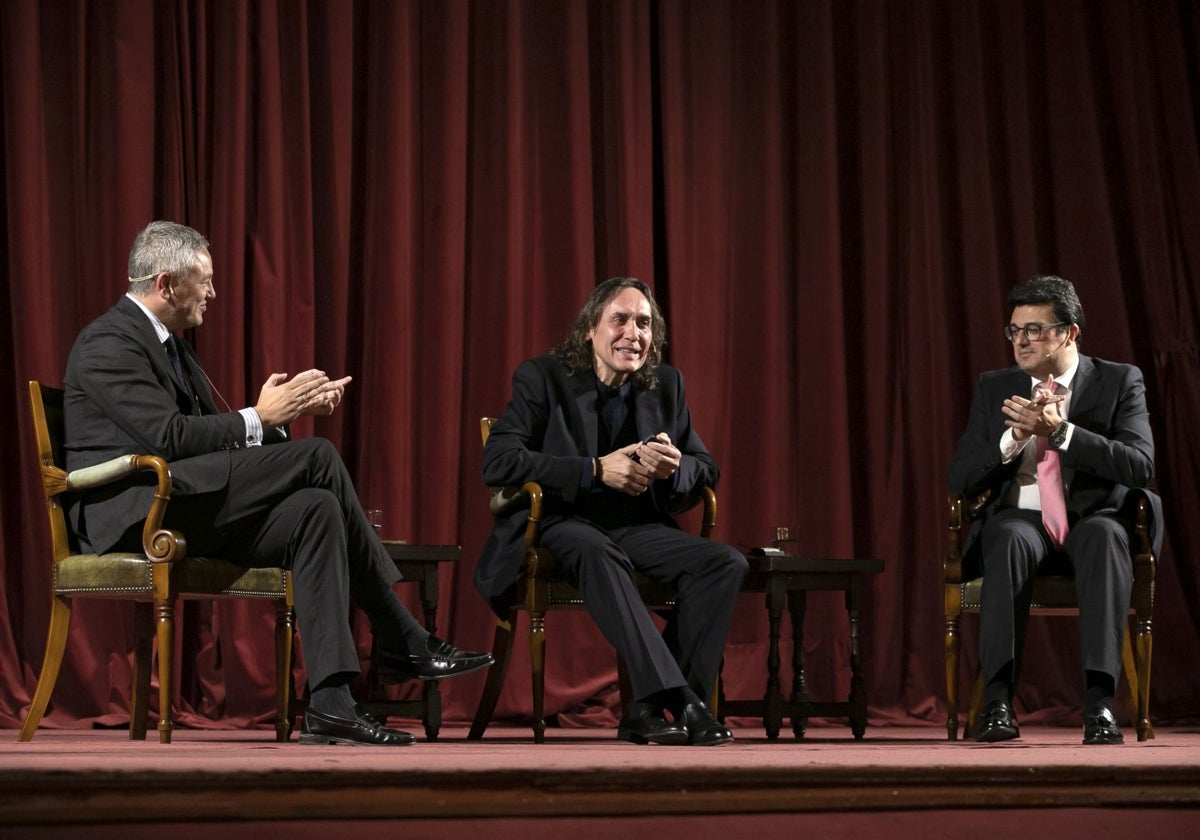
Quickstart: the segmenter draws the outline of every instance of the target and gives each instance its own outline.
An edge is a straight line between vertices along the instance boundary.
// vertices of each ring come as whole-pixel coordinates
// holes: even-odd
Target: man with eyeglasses
[[[412,744],[413,735],[385,727],[355,704],[348,685],[359,672],[358,654],[347,614],[352,597],[369,617],[386,669],[383,682],[456,676],[492,664],[492,654],[462,651],[430,634],[412,616],[390,587],[400,576],[363,512],[342,459],[329,441],[317,437],[292,441],[288,423],[303,415],[330,415],[339,404],[350,378],[332,380],[319,369],[296,374],[272,373],[262,387],[255,405],[238,411],[217,409],[211,385],[194,351],[174,333],[202,325],[207,305],[216,297],[209,241],[191,227],[157,220],[138,233],[129,255],[128,290],[113,307],[82,330],[70,354],[65,377],[65,446],[68,471],[94,466],[133,453],[157,454],[169,461],[175,487],[164,519],[167,527],[184,533],[192,554],[219,553],[249,567],[278,567],[291,569],[310,697],[300,736],[300,743],[393,746]],[[133,481],[72,497],[66,512],[84,551],[141,551],[141,529],[155,486]]]
[[[1145,489],[1153,477],[1154,448],[1142,374],[1137,367],[1082,355],[1078,345],[1086,320],[1073,284],[1057,276],[1039,276],[1013,289],[1009,296],[1011,320],[1002,333],[1011,344],[1017,366],[980,375],[966,430],[957,444],[948,472],[948,487],[970,498],[989,493],[982,515],[973,523],[964,548],[964,565],[982,572],[980,663],[985,683],[983,704],[975,739],[994,743],[1020,737],[1012,706],[1030,604],[1027,586],[1036,570],[1048,563],[1063,564],[1074,573],[1079,604],[1079,626],[1084,682],[1083,702],[1084,744],[1119,744],[1124,739],[1111,711],[1132,585],[1129,506],[1134,490],[1146,494],[1154,509],[1154,551],[1159,550],[1161,506],[1158,496]]]

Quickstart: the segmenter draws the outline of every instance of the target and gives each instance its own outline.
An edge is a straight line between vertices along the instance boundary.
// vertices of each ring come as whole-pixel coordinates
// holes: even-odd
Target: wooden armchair
[[[1131,547],[1134,577],[1130,608],[1136,624],[1136,659],[1127,627],[1123,642],[1123,666],[1139,742],[1155,738],[1148,713],[1152,644],[1152,626],[1156,560],[1153,554],[1150,533],[1150,503],[1140,494],[1134,501],[1135,528]],[[971,523],[986,505],[987,495],[969,500],[952,492],[948,499],[948,521],[947,548],[944,560],[944,584],[947,735],[950,740],[957,740],[959,726],[958,713],[960,618],[963,612],[979,613],[982,577],[964,580],[962,549]],[[1041,573],[1034,580],[1030,615],[1078,615],[1074,577]],[[973,687],[965,730],[968,735],[973,731],[982,696],[982,675],[977,675]]]
[[[481,739],[495,710],[506,676],[513,644],[513,629],[519,610],[528,611],[533,707],[533,728],[535,744],[545,741],[544,690],[546,633],[545,616],[550,609],[582,609],[585,605],[577,589],[556,574],[553,555],[539,546],[540,528],[543,506],[543,490],[537,482],[529,482],[518,488],[493,488],[491,503],[492,512],[497,513],[512,504],[529,503],[530,513],[526,529],[523,568],[506,618],[497,619],[492,651],[495,661],[489,672],[484,691],[468,736],[471,741]],[[649,608],[668,608],[673,606],[675,591],[639,574],[634,577],[643,601]],[[716,496],[711,488],[703,487],[699,501],[705,506],[700,536],[709,537],[716,523]],[[632,698],[624,663],[617,659],[622,705],[627,707]],[[485,444],[495,418],[481,418],[481,436]]]
[[[288,715],[294,612],[291,572],[274,568],[246,568],[218,558],[187,557],[185,535],[161,527],[173,487],[168,463],[158,456],[129,455],[89,468],[67,473],[62,469],[63,391],[31,381],[29,387],[40,473],[42,478],[51,533],[52,607],[45,656],[35,693],[18,740],[31,740],[47,706],[59,672],[66,645],[72,600],[79,597],[134,600],[136,636],[131,705],[130,739],[146,739],[152,640],[156,631],[158,646],[159,710],[159,742],[170,743],[172,731],[171,706],[173,696],[174,610],[177,599],[255,598],[272,600],[276,613],[276,740],[287,741],[291,730]],[[143,552],[137,553],[79,554],[67,525],[62,500],[64,494],[104,486],[140,471],[152,471],[157,477],[157,490],[143,529]]]

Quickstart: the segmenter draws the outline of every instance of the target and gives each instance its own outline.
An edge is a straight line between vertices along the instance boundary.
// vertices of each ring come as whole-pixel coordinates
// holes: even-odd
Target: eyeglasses
[[[1026,339],[1030,341],[1039,341],[1044,330],[1065,326],[1068,326],[1069,322],[1056,322],[1058,323],[1046,324],[1031,323],[1023,326],[1019,326],[1015,324],[1009,324],[1003,330],[1005,338],[1010,342],[1015,341],[1018,335],[1023,333]]]

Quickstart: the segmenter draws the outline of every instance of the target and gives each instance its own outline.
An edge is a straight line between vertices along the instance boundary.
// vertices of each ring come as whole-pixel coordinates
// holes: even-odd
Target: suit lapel
[[[568,380],[573,396],[570,407],[573,412],[572,425],[576,428],[582,428],[584,432],[586,452],[582,454],[595,455],[604,455],[598,449],[598,417],[595,378],[588,370],[570,375]]]
[[[1104,392],[1103,378],[1089,357],[1081,355],[1075,378],[1072,382],[1071,392],[1070,421],[1082,420],[1087,418],[1101,402]]]
[[[140,344],[144,347],[160,382],[165,386],[169,383],[173,391],[182,393],[176,380],[170,361],[162,344],[158,339],[155,329],[146,315],[134,302],[123,296],[117,303],[116,309],[129,321],[132,333]]]

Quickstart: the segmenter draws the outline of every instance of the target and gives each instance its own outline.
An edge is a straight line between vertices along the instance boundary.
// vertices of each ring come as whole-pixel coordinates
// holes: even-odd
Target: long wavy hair
[[[637,387],[649,390],[657,386],[658,380],[655,370],[662,362],[662,349],[666,343],[666,324],[660,309],[649,287],[641,281],[632,277],[614,277],[603,282],[591,292],[569,329],[566,338],[551,352],[557,357],[574,373],[592,369],[594,364],[594,352],[588,333],[596,327],[610,301],[625,288],[633,288],[643,294],[649,302],[651,310],[651,345],[645,362],[632,378]]]

